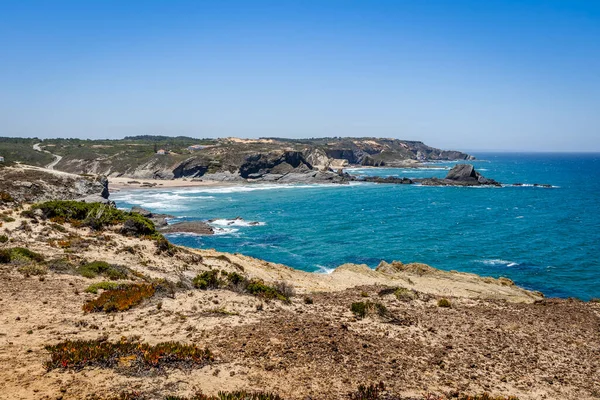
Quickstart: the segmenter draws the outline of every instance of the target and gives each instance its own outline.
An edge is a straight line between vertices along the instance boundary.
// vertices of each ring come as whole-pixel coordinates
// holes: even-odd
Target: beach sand
[[[205,187],[218,187],[237,186],[245,184],[247,182],[232,182],[212,181],[208,180],[204,181],[192,180],[183,178],[179,179],[164,180],[156,179],[139,179],[123,177],[109,177],[109,190],[114,191],[136,189],[163,189],[182,188]]]

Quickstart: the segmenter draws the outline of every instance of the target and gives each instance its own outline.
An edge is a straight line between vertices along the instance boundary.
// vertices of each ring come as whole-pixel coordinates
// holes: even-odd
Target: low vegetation
[[[33,205],[31,209],[38,209],[42,211],[44,217],[49,219],[54,222],[61,223],[68,222],[75,226],[84,226],[96,230],[101,230],[107,227],[122,224],[121,233],[128,235],[140,237],[143,236],[149,236],[156,239],[163,237],[157,232],[153,222],[147,218],[137,213],[128,212],[120,210],[110,205],[99,203],[88,203],[75,201],[59,200],[54,200]]]
[[[387,313],[387,309],[382,303],[376,302],[367,301],[365,302],[353,302],[350,308],[352,312],[357,318],[361,319],[367,317],[368,315],[372,315],[385,316]]]
[[[293,287],[285,282],[278,282],[272,286],[265,284],[261,279],[250,279],[238,273],[234,272],[229,273],[225,271],[213,270],[202,272],[193,279],[193,283],[196,288],[204,290],[223,288],[233,290],[242,293],[248,293],[264,299],[277,299],[285,302],[289,302],[294,293]]]
[[[413,300],[417,297],[415,292],[413,290],[401,287],[398,287],[394,292],[395,297],[399,300],[402,301],[409,301]]]
[[[87,367],[116,368],[131,368],[136,370],[166,367],[199,367],[213,361],[213,354],[207,349],[203,349],[196,346],[172,342],[164,342],[153,346],[149,344],[123,340],[115,343],[101,340],[78,340],[72,341],[68,340],[54,345],[46,346],[45,349],[50,352],[50,360],[46,362],[47,371],[59,368],[64,369],[80,369]]]
[[[0,263],[19,263],[40,262],[44,261],[44,257],[40,254],[23,247],[14,247],[12,248],[0,249]]]
[[[81,266],[77,269],[77,273],[87,278],[95,278],[101,276],[113,280],[126,279],[129,275],[129,270],[125,267],[113,264],[109,264],[103,261],[95,261],[88,263]]]
[[[101,295],[97,298],[89,301],[84,304],[83,309],[86,312],[116,312],[125,311],[139,304],[144,300],[153,296],[156,290],[155,286],[151,284],[129,284],[121,285],[116,288],[103,291]]]
[[[440,298],[437,303],[438,307],[447,308],[451,308],[451,303],[448,299],[444,298]]]
[[[85,289],[85,292],[94,294],[98,294],[98,290],[105,290],[103,291],[111,290],[115,290],[119,288],[120,286],[121,285],[115,282],[111,282],[103,281],[104,282],[99,282],[92,284]]]
[[[11,203],[15,201],[13,197],[8,193],[3,191],[0,191],[0,204],[4,204]]]

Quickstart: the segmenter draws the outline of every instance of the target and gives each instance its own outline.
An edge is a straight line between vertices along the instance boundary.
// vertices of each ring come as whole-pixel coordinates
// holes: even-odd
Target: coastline
[[[153,179],[140,179],[120,177],[108,177],[110,191],[132,190],[139,189],[149,190],[152,189],[171,189],[184,188],[207,187],[225,187],[245,185],[250,184],[245,181],[228,182],[218,181],[204,181],[192,180],[184,178],[180,178],[167,180]]]

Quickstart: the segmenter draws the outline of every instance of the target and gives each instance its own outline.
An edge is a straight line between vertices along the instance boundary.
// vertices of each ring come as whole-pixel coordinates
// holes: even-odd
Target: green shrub
[[[224,281],[219,278],[219,270],[211,270],[209,271],[205,271],[198,275],[193,279],[193,283],[196,288],[204,290],[211,289],[216,289],[223,285],[224,285]]]
[[[444,298],[440,298],[437,303],[438,307],[446,308],[450,308],[451,307],[451,303],[448,299]]]
[[[394,291],[394,294],[398,300],[403,301],[410,301],[415,299],[416,297],[416,293],[412,290],[406,288],[400,287]]]
[[[229,273],[225,271],[213,270],[205,271],[198,275],[193,280],[194,287],[204,290],[211,289],[226,288],[243,293],[248,293],[261,298],[268,299],[278,299],[286,302],[290,302],[290,298],[294,295],[292,286],[284,282],[278,282],[273,286],[266,285],[262,280],[256,279],[251,280],[236,272]]]
[[[45,349],[50,352],[50,360],[46,362],[47,371],[58,368],[67,369],[81,369],[88,366],[106,368],[123,367],[127,366],[135,370],[156,368],[169,366],[174,367],[198,367],[213,361],[213,354],[207,349],[202,349],[194,345],[188,345],[175,342],[164,342],[153,346],[145,343],[128,342],[123,340],[116,343],[98,340],[79,340],[71,341],[67,340],[52,346],[46,346]]]
[[[376,314],[380,316],[384,316],[387,312],[387,308],[383,304],[376,302],[367,301],[365,302],[355,302],[351,304],[351,310],[356,317],[361,319],[366,317],[367,315],[372,313]]]
[[[105,290],[114,290],[119,288],[120,286],[121,285],[115,282],[111,282],[103,281],[104,282],[99,282],[92,284],[85,289],[85,292],[90,293],[97,294],[99,289]]]
[[[86,226],[96,230],[101,230],[107,226],[123,224],[121,233],[134,236],[155,236],[155,238],[163,237],[156,230],[153,222],[147,218],[137,213],[133,213],[119,210],[113,206],[100,203],[88,203],[75,201],[59,200],[55,200],[33,205],[32,209],[40,209],[45,217],[51,219],[56,222],[68,222],[75,225]]]
[[[100,275],[112,280],[126,279],[129,275],[129,271],[124,267],[117,265],[109,264],[103,261],[95,261],[86,264],[82,266],[77,269],[77,273],[87,278],[94,278]]]
[[[0,203],[11,203],[15,201],[15,200],[9,193],[2,191],[0,191]]]
[[[21,262],[42,262],[45,258],[40,254],[32,251],[26,248],[18,247],[3,249],[0,250],[0,263]]]
[[[258,279],[254,279],[249,281],[246,288],[247,292],[258,297],[266,299],[277,299],[281,300],[285,302],[289,302],[291,300],[287,296],[276,288],[271,286],[266,285],[262,280]]]
[[[8,242],[9,239],[7,235],[0,235],[0,243],[4,243]]]

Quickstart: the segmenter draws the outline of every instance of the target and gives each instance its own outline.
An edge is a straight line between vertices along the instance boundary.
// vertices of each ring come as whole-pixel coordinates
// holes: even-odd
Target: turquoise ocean
[[[237,252],[311,272],[327,273],[342,263],[360,263],[375,267],[381,261],[422,262],[441,269],[476,273],[485,276],[508,277],[524,288],[543,291],[546,296],[575,297],[585,300],[600,296],[600,154],[548,154],[474,153],[478,160],[472,162],[483,175],[504,183],[524,183],[519,187],[484,187],[472,188],[356,183],[348,185],[254,185],[181,189],[132,190],[116,192],[110,195],[120,209],[138,206],[175,216],[172,221],[218,219],[212,223],[218,232],[213,237],[181,234],[167,236],[173,243],[196,248],[212,248],[228,252]],[[437,163],[425,169],[364,168],[348,170],[353,174],[408,177],[412,178],[433,176],[444,177],[454,163]],[[532,187],[534,183],[552,184],[552,188]],[[244,219],[230,224],[236,216]]]

